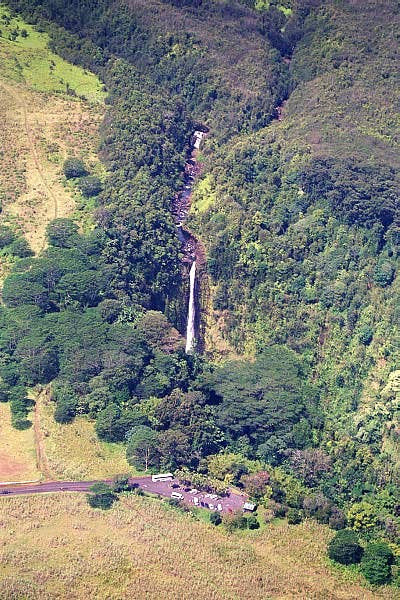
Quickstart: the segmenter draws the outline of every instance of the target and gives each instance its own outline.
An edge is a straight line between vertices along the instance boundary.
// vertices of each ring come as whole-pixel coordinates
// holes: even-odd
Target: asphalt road
[[[182,501],[189,505],[194,505],[194,498],[197,498],[199,507],[201,505],[212,510],[216,509],[218,504],[222,507],[222,512],[231,512],[242,509],[243,505],[246,501],[246,497],[235,492],[231,492],[228,496],[215,498],[211,498],[204,492],[198,492],[184,488],[179,486],[176,480],[164,482],[152,482],[151,477],[145,477],[131,478],[130,483],[139,485],[145,492],[149,492],[165,497],[171,497],[172,492],[179,492],[183,497]],[[97,481],[82,481],[78,482],[58,481],[52,481],[40,483],[28,484],[0,484],[0,496],[9,496],[43,493],[66,492],[88,492],[90,487],[95,483],[99,483],[98,479]],[[101,480],[107,483],[112,483],[111,479],[107,480]]]

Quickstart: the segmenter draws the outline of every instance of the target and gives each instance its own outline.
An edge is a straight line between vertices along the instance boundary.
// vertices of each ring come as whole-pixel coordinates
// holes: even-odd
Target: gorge
[[[188,310],[186,338],[186,353],[190,353],[194,350],[196,338],[196,323],[200,317],[196,313],[196,308],[198,305],[196,298],[197,289],[196,282],[196,262],[199,252],[198,240],[184,225],[190,209],[192,191],[194,182],[200,171],[200,167],[197,160],[197,155],[202,141],[209,131],[204,127],[201,129],[196,129],[191,138],[187,158],[185,165],[184,185],[184,189],[175,196],[172,207],[172,210],[177,228],[178,237],[182,244],[182,250],[184,255],[183,264],[192,264],[189,273],[190,286]]]

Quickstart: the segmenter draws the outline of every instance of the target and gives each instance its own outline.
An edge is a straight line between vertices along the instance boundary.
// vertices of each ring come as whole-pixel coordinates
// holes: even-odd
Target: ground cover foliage
[[[321,554],[332,533],[327,528],[311,521],[293,528],[282,521],[261,533],[248,531],[227,536],[221,529],[199,521],[154,499],[120,495],[120,500],[108,511],[93,509],[87,505],[84,493],[13,498],[1,498],[0,515],[3,525],[0,534],[1,545],[0,588],[1,597],[8,600],[15,597],[49,599],[60,598],[83,599],[108,598],[113,599],[178,597],[187,598],[194,594],[201,600],[229,598],[255,599],[303,596],[309,598],[396,598],[388,586],[374,592],[362,586],[360,576],[349,577],[338,571],[333,573],[324,563]]]
[[[102,127],[101,155],[109,174],[94,195],[96,229],[82,236],[72,221],[58,219],[48,227],[48,247],[37,260],[27,257],[18,262],[4,285],[1,336],[3,398],[12,400],[19,425],[26,426],[26,387],[52,382],[57,421],[65,423],[82,413],[95,419],[98,436],[109,442],[127,441],[127,460],[137,468],[179,468],[181,479],[224,487],[229,484],[249,485],[245,478],[267,470],[268,480],[250,484],[251,494],[275,515],[286,516],[293,524],[308,515],[341,530],[346,524],[365,540],[384,537],[398,550],[399,540],[399,410],[397,273],[399,233],[398,87],[396,23],[399,18],[397,3],[296,2],[291,5],[210,2],[68,2],[10,0],[7,4],[50,33],[51,47],[65,58],[95,71],[106,84],[108,111]],[[184,353],[180,250],[170,209],[171,200],[181,185],[185,151],[196,121],[212,127],[203,155],[204,169],[196,191],[191,224],[207,247],[207,268],[213,283],[213,311],[223,316],[225,338],[246,360],[218,365]],[[282,121],[273,120],[276,106],[287,98]]]

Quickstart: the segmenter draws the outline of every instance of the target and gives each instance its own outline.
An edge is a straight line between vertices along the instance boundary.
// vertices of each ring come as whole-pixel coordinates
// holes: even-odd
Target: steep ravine
[[[203,247],[197,238],[185,225],[190,209],[193,185],[200,172],[201,168],[197,160],[197,156],[201,145],[208,132],[207,128],[199,126],[192,135],[185,165],[184,182],[184,188],[176,194],[172,206],[172,210],[177,228],[178,237],[182,244],[184,276],[185,281],[189,277],[189,296],[187,300],[184,293],[185,302],[188,306],[187,311],[186,340],[186,352],[190,353],[196,350],[201,351],[202,345],[200,338],[200,320],[199,276],[201,276],[201,268],[205,262],[205,255]]]

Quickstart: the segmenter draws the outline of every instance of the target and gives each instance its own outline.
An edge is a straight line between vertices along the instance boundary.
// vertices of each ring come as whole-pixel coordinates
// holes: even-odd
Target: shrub
[[[90,197],[98,195],[102,190],[102,184],[99,178],[95,176],[87,176],[80,179],[79,186],[83,195],[86,197]]]
[[[219,512],[212,512],[210,515],[210,523],[216,526],[220,525],[222,522],[222,518]]]
[[[87,495],[87,500],[89,504],[92,508],[99,508],[105,510],[110,509],[115,501],[117,500],[117,496],[113,492],[110,486],[105,483],[100,482],[93,485],[90,489],[91,493]]]
[[[247,519],[240,510],[232,514],[225,514],[222,520],[226,530],[230,533],[236,530],[241,529],[247,529]]]
[[[360,562],[363,552],[363,550],[359,543],[358,537],[353,531],[346,529],[337,532],[328,545],[328,556],[336,562],[347,565]]]
[[[339,509],[335,507],[332,509],[332,513],[329,519],[329,525],[332,529],[337,530],[341,530],[345,528],[346,526],[346,518],[343,512]]]
[[[250,515],[247,519],[247,525],[248,529],[253,530],[258,529],[260,526],[260,524],[258,520],[255,515]]]
[[[71,423],[76,415],[76,402],[71,398],[67,399],[64,399],[58,402],[54,414],[54,418],[57,423],[64,424]]]
[[[8,251],[8,253],[19,258],[24,258],[35,255],[34,254],[29,245],[26,239],[22,237],[19,237],[9,245],[5,251]]]
[[[1,249],[13,243],[15,239],[15,235],[11,229],[9,227],[5,226],[1,226],[0,229],[0,249]]]
[[[371,342],[373,338],[373,331],[371,327],[367,325],[366,325],[362,327],[360,331],[359,338],[360,341],[363,345],[368,346]]]
[[[81,159],[73,158],[69,158],[65,160],[63,167],[64,174],[67,179],[82,177],[87,175],[87,171],[84,163]]]
[[[294,508],[289,508],[287,512],[287,520],[289,524],[293,524],[293,525],[301,523],[303,519],[303,515],[302,511],[299,510]]]
[[[381,585],[389,582],[391,578],[391,566],[394,561],[394,556],[392,551],[386,543],[376,543],[371,543],[367,545],[361,563],[361,572],[370,584]]]
[[[112,490],[116,493],[127,492],[132,491],[133,487],[131,483],[129,481],[129,475],[119,475],[114,478],[114,480],[112,484]],[[136,486],[138,485],[137,483]]]

